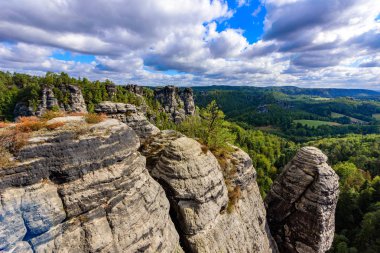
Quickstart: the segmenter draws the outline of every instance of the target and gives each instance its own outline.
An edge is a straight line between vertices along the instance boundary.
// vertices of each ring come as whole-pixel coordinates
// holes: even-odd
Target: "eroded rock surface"
[[[99,113],[104,113],[111,118],[117,119],[125,123],[133,129],[138,135],[142,142],[146,139],[153,135],[157,134],[160,130],[154,125],[149,122],[143,113],[137,109],[135,105],[120,103],[116,103],[107,101],[99,104],[96,106],[95,111]]]
[[[190,88],[185,88],[184,90],[180,90],[178,87],[172,86],[167,86],[155,89],[154,93],[155,95],[155,99],[159,101],[163,107],[165,112],[171,115],[172,118],[175,123],[179,123],[185,119],[186,115],[193,115],[195,112],[195,108],[192,89]]]
[[[21,149],[12,167],[0,169],[0,252],[155,252],[181,252],[179,245],[179,237],[169,216],[169,203],[162,188],[149,174],[145,166],[145,159],[137,150],[140,145],[138,137],[131,128],[115,119],[109,119],[94,125],[87,125],[77,117],[72,117],[70,121],[66,120],[66,126],[54,131],[41,131],[34,133],[26,146]]]
[[[277,252],[277,248],[273,242],[266,221],[266,212],[255,179],[255,172],[251,160],[247,154],[237,148],[232,155],[235,174],[231,175],[230,179],[233,185],[226,185],[222,171],[216,158],[204,147],[194,140],[172,131],[163,131],[146,142],[142,148],[142,153],[147,156],[149,169],[154,178],[164,187],[172,206],[171,216],[182,236],[182,244],[187,252]],[[229,198],[228,187],[237,187],[241,190],[241,194],[232,212],[228,212]]]
[[[41,102],[36,112],[35,113],[36,116],[40,116],[44,114],[47,110],[58,109],[59,109],[59,106],[58,101],[55,97],[53,90],[50,88],[43,88],[41,98]]]
[[[334,232],[335,210],[338,198],[339,190],[338,176],[336,174],[327,163],[327,158],[319,149],[312,147],[303,147],[296,155],[290,163],[286,165],[281,175],[277,178],[265,200],[268,214],[268,221],[273,235],[281,252],[300,253],[322,253],[327,251],[333,242]]]
[[[42,116],[46,111],[51,110],[59,110],[69,112],[76,112],[87,113],[87,107],[80,88],[76,86],[72,85],[61,85],[60,90],[61,88],[62,93],[67,93],[69,99],[67,104],[60,104],[56,97],[52,88],[50,87],[44,87],[41,92],[40,97],[40,102],[37,108],[33,108],[33,106],[27,102],[20,101],[16,104],[13,112],[16,119],[22,116]]]
[[[67,89],[69,93],[69,98],[70,100],[68,105],[65,105],[65,110],[69,112],[81,112],[85,113],[87,112],[87,108],[80,88],[76,86],[72,85],[68,85],[67,88]]]

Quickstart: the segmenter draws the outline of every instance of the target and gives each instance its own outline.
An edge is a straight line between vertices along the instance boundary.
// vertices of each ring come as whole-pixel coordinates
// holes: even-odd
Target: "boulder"
[[[312,147],[303,147],[296,155],[286,166],[281,174],[275,181],[265,200],[267,211],[267,216],[271,231],[281,252],[300,253],[322,253],[327,251],[331,246],[334,237],[335,211],[339,193],[339,178],[332,168],[327,163],[327,158],[319,149]]]
[[[104,101],[106,102],[99,103],[95,109],[96,112],[101,113],[105,113],[108,117],[117,119],[125,123],[133,129],[139,137],[142,143],[151,136],[156,134],[160,131],[155,125],[151,124],[145,116],[143,112],[139,111],[137,107],[131,104],[117,103],[112,102],[108,101]]]
[[[147,166],[152,175],[164,188],[171,203],[171,216],[181,236],[182,246],[189,252],[277,252],[276,246],[271,236],[266,219],[266,212],[255,178],[256,173],[252,165],[252,161],[246,153],[236,148],[226,162],[234,173],[230,173],[227,179],[215,156],[203,146],[196,141],[174,131],[163,131],[157,135],[153,136],[141,146],[141,151],[147,158]],[[242,195],[236,200],[229,199],[230,188],[232,192],[237,186]],[[236,201],[231,212],[227,210],[232,201]]]

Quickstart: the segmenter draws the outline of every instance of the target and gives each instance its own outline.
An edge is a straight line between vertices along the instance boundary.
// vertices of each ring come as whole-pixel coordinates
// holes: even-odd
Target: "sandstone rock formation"
[[[18,117],[29,116],[34,116],[35,114],[33,107],[31,106],[26,102],[20,101],[21,102],[17,102],[14,109],[13,114],[17,120]]]
[[[194,140],[172,131],[164,131],[159,134],[150,138],[141,148],[141,152],[147,156],[148,168],[153,176],[164,188],[172,206],[171,215],[182,238],[182,245],[187,252],[277,252],[277,248],[273,242],[266,221],[266,212],[255,179],[255,172],[251,160],[247,154],[237,148],[230,159],[234,161],[234,168],[235,174],[231,175],[231,185],[226,185],[222,171],[216,158],[206,149]],[[236,202],[232,212],[226,211],[231,201],[228,197],[229,193],[227,186],[233,189],[238,186],[242,194]]]
[[[0,169],[0,252],[163,252],[223,252],[247,252],[268,253],[272,252],[309,253],[324,252],[331,246],[334,230],[334,213],[338,195],[338,177],[326,163],[327,159],[318,149],[310,147],[302,148],[275,182],[265,201],[266,210],[256,182],[256,172],[247,153],[232,145],[230,151],[217,159],[207,148],[196,141],[172,130],[161,131],[149,122],[136,106],[122,103],[104,102],[97,106],[96,111],[105,113],[111,118],[97,124],[89,125],[80,115],[52,119],[47,124],[61,122],[66,124],[53,131],[43,130],[33,132],[26,145],[14,155],[11,166]]]
[[[155,99],[159,101],[163,107],[165,112],[170,114],[174,122],[177,123],[183,121],[186,115],[193,115],[195,112],[195,107],[193,97],[193,93],[191,88],[187,88],[181,91],[178,87],[172,86],[166,86],[164,87],[155,89]]]
[[[86,105],[81,91],[79,87],[73,85],[69,85],[68,84],[67,89],[69,93],[70,100],[68,105],[65,105],[65,110],[69,112],[82,112],[86,113],[87,111]]]
[[[38,106],[35,110],[31,105],[26,102],[18,102],[14,108],[14,112],[15,118],[22,116],[41,116],[48,110],[62,110],[68,112],[81,112],[86,113],[87,111],[86,105],[81,91],[79,87],[72,85],[62,86],[62,91],[69,94],[69,99],[68,104],[64,105],[59,103],[55,96],[52,88],[48,87],[43,88],[41,92],[40,104]]]
[[[36,112],[35,113],[36,116],[40,116],[44,114],[47,110],[51,110],[55,108],[55,109],[59,109],[58,101],[55,97],[52,89],[50,88],[43,88],[42,92],[41,101],[40,105],[38,107]]]
[[[134,94],[142,96],[143,94],[144,96],[144,91],[142,86],[131,84],[127,84],[129,85],[123,86],[123,87],[130,92],[134,93]]]
[[[185,113],[188,115],[193,115],[195,112],[195,107],[193,91],[191,88],[185,88],[182,90],[180,90],[180,97],[184,103],[184,105]]]
[[[162,188],[149,174],[145,167],[145,158],[136,150],[140,145],[138,137],[131,128],[115,119],[109,119],[94,125],[86,125],[82,117],[53,118],[54,122],[65,121],[66,125],[54,131],[43,131],[35,132],[26,145],[16,155],[12,166],[0,169],[0,252],[179,252],[183,252],[178,244],[179,236],[169,216],[169,203]]]
[[[120,103],[116,103],[107,101],[99,104],[96,106],[95,111],[99,113],[104,113],[111,118],[119,119],[121,121],[125,123],[133,129],[137,134],[142,141],[151,136],[158,133],[159,129],[155,126],[149,122],[142,112],[138,111],[135,105]]]
[[[305,147],[300,150],[289,164],[287,164],[282,173],[275,181],[270,192],[266,198],[267,215],[272,234],[276,241],[281,252],[298,253],[323,253],[329,249],[333,240],[334,234],[334,230],[335,210],[338,198],[339,190],[338,177],[327,163],[327,158],[319,149],[312,147]]]

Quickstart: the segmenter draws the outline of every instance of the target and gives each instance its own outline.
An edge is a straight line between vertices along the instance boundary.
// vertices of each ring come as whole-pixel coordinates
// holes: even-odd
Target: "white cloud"
[[[227,22],[232,15],[239,15],[238,11],[229,9],[225,0],[111,0],[107,1],[97,0],[9,0],[0,2],[0,41],[12,41],[12,43],[0,43],[0,69],[39,73],[46,71],[66,71],[73,75],[101,79],[109,78],[119,82],[139,82],[143,84],[166,84],[201,85],[206,84],[259,85],[288,85],[319,86],[362,85],[363,87],[380,89],[380,50],[380,22],[374,21],[380,12],[379,0],[337,0],[325,1],[303,0],[262,0],[260,7],[252,13],[256,15],[265,8],[267,14],[265,20],[264,35],[262,40],[249,44],[242,30],[227,28],[221,31],[218,25],[222,21]],[[58,60],[50,57],[57,49],[94,55],[96,61],[88,63]],[[237,0],[237,5],[241,7],[251,2],[246,0]],[[179,74],[165,74],[165,70],[177,70]]]

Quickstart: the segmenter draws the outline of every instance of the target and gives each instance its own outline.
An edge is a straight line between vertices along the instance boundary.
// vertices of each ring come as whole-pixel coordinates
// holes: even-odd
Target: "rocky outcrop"
[[[131,84],[127,84],[129,85],[123,86],[123,87],[130,92],[140,96],[144,95],[144,90],[142,86]]]
[[[116,85],[115,85],[111,83],[112,84],[107,84],[106,87],[107,93],[110,100],[112,100],[116,97],[117,93],[117,89]]]
[[[181,89],[179,94],[184,104],[185,113],[188,115],[193,115],[195,112],[195,107],[193,91],[191,88],[184,88],[182,91]]]
[[[99,113],[104,113],[111,118],[115,118],[125,123],[133,129],[138,135],[142,142],[149,137],[158,133],[159,129],[148,121],[144,114],[137,109],[135,105],[120,103],[116,103],[107,101],[99,104],[96,106],[95,111]]]
[[[338,177],[326,163],[327,159],[317,148],[307,147],[301,149],[275,182],[265,201],[266,211],[256,180],[256,172],[247,153],[234,146],[216,158],[204,145],[175,131],[170,130],[160,131],[146,119],[143,113],[135,106],[121,103],[103,102],[96,107],[97,112],[105,113],[111,118],[97,124],[88,125],[83,117],[74,116],[51,119],[47,124],[60,123],[65,124],[55,130],[42,130],[32,133],[25,146],[18,151],[10,161],[12,164],[0,169],[0,252],[9,252],[177,252],[244,252],[268,253],[273,252],[308,253],[324,252],[331,246],[334,230],[334,214],[338,193]]]
[[[33,133],[26,146],[21,149],[15,157],[12,166],[0,169],[0,252],[183,252],[178,244],[179,237],[169,216],[169,203],[162,188],[149,174],[145,166],[145,158],[136,150],[140,145],[138,137],[131,128],[115,119],[109,119],[94,125],[87,125],[81,117],[54,118],[53,122],[65,122],[66,125],[53,131],[41,131]]]
[[[17,102],[14,109],[13,114],[17,120],[18,117],[24,117],[24,116],[28,117],[30,116],[34,116],[35,114],[33,107],[28,104],[27,102],[24,102],[20,101],[22,102]]]
[[[68,85],[67,88],[67,89],[69,93],[69,102],[66,106],[65,104],[65,110],[69,112],[81,112],[86,113],[87,111],[86,105],[80,88],[76,86],[72,85]]]
[[[327,158],[319,149],[312,147],[305,147],[300,150],[289,164],[287,164],[282,173],[275,181],[270,192],[266,198],[267,215],[269,224],[273,235],[281,252],[298,253],[319,253],[326,252],[330,247],[332,243],[334,235],[334,230],[335,210],[338,198],[339,190],[338,177],[327,163]]]
[[[193,115],[195,112],[195,107],[194,103],[192,89],[188,88],[181,90],[177,87],[173,86],[167,86],[155,89],[154,93],[155,95],[155,99],[160,102],[165,112],[171,115],[172,118],[175,123],[179,123],[185,119],[186,115]]]
[[[53,90],[50,88],[43,88],[42,92],[40,105],[38,107],[36,112],[35,113],[36,116],[41,116],[48,110],[54,110],[52,109],[58,110],[59,108],[58,100],[55,98]]]
[[[230,177],[231,184],[226,184],[222,171],[216,158],[204,147],[194,140],[172,131],[164,131],[159,134],[150,138],[142,147],[141,151],[147,158],[148,168],[153,176],[164,188],[172,206],[171,215],[182,238],[182,246],[189,252],[277,252],[277,248],[273,242],[266,221],[266,212],[255,179],[255,172],[251,160],[247,154],[237,148],[228,162],[231,167],[234,162],[234,173]],[[231,201],[228,186],[234,190],[237,186],[242,195],[236,200],[232,211],[227,210]]]
[[[46,111],[51,110],[60,110],[68,112],[76,112],[87,113],[86,104],[81,91],[79,87],[72,85],[68,85],[66,86],[62,85],[61,89],[63,93],[68,93],[69,100],[66,105],[60,104],[55,95],[52,88],[48,87],[43,88],[41,92],[40,102],[36,110],[29,103],[25,102],[18,102],[15,107],[13,113],[16,119],[22,116],[42,116]]]

